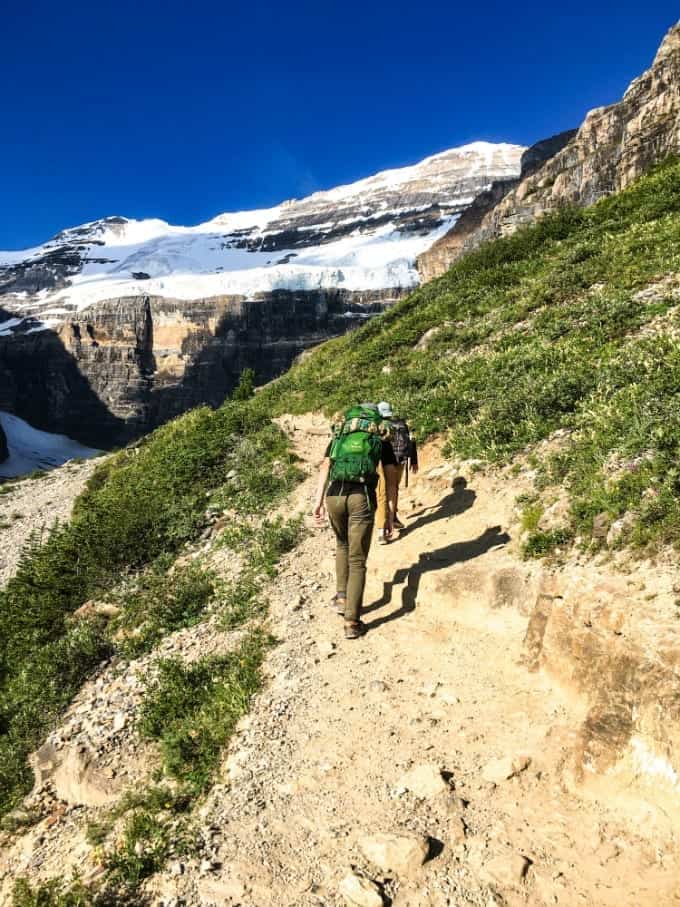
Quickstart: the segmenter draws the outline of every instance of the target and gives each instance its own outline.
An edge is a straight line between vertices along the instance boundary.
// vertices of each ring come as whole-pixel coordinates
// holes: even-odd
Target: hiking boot
[[[330,603],[332,608],[340,615],[344,615],[346,603],[346,596],[336,593],[332,598]]]
[[[353,622],[349,622],[345,623],[344,633],[346,639],[355,639],[361,637],[366,631],[366,626],[360,621]]]
[[[405,525],[396,515],[393,520],[393,526],[398,529],[402,529],[405,528]]]
[[[383,545],[388,544],[388,539],[385,535],[384,529],[378,529],[378,544]]]

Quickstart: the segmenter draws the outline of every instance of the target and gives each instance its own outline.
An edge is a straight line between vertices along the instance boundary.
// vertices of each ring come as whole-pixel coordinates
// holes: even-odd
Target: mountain
[[[620,191],[666,156],[680,153],[680,23],[676,23],[665,37],[650,68],[632,82],[619,102],[591,110],[580,127],[563,148],[548,156],[547,161],[538,169],[532,164],[530,152],[526,154],[520,182],[496,184],[484,203],[460,218],[449,231],[419,257],[418,267],[424,279],[430,279],[442,273],[462,254],[490,239],[507,234],[547,213],[567,204],[590,205],[602,197]]]
[[[263,210],[220,215],[195,227],[172,226],[162,221],[112,217],[63,231],[42,246],[20,252],[0,252],[0,410],[12,412],[45,430],[66,434],[94,447],[120,444],[196,404],[220,404],[244,368],[253,367],[260,382],[280,374],[303,349],[355,326],[419,284],[415,258],[447,231],[478,194],[497,180],[517,176],[523,147],[479,142],[437,154],[409,167],[386,171],[363,180]]]

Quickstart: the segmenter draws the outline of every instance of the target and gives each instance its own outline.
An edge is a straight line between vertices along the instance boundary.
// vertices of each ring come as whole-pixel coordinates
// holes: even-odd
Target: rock
[[[603,512],[598,514],[593,518],[592,529],[592,536],[596,539],[606,539],[611,523],[609,515]]]
[[[480,874],[483,880],[498,884],[504,887],[518,887],[524,880],[531,864],[531,860],[520,854],[508,851],[496,855],[483,865]]]
[[[376,834],[359,839],[358,846],[364,857],[385,872],[394,872],[407,878],[416,874],[427,858],[429,851],[429,844],[427,839],[419,835],[411,833],[394,834],[390,833]]]
[[[341,881],[338,889],[346,904],[352,907],[383,907],[384,901],[379,889],[375,883],[359,876],[353,872],[349,872]]]
[[[374,680],[369,683],[369,690],[377,692],[386,692],[389,688],[388,684],[381,680]]]
[[[336,653],[336,644],[331,641],[322,641],[318,643],[318,649],[319,653],[322,657],[329,658],[333,657]]]
[[[120,791],[120,785],[108,777],[97,767],[92,753],[82,752],[71,745],[60,750],[51,778],[57,798],[72,805],[101,806],[108,805],[117,799]]]
[[[519,756],[511,757],[507,756],[502,758],[493,759],[484,766],[481,773],[483,779],[490,783],[498,784],[522,772],[530,765],[531,761],[530,757],[526,756]]]
[[[633,512],[627,511],[623,516],[612,523],[606,535],[606,543],[608,547],[613,547],[619,539],[629,531],[634,525],[636,521],[636,517]]]
[[[73,612],[72,619],[77,620],[81,620],[96,617],[102,617],[108,620],[113,618],[120,614],[121,608],[111,603],[99,602],[89,600]]]
[[[112,726],[114,733],[120,732],[125,726],[127,722],[127,716],[123,712],[118,712],[114,715]]]
[[[423,764],[414,767],[399,779],[396,788],[407,790],[422,799],[427,799],[450,793],[450,788],[442,776],[440,769],[435,764]]]

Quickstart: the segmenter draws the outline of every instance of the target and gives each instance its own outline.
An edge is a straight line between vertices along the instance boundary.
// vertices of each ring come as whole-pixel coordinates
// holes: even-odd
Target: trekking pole
[[[406,458],[405,475],[405,488],[409,488],[409,470],[410,458]]]

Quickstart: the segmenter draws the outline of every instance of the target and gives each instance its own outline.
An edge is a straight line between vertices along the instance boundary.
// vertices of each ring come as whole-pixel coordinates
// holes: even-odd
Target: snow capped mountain
[[[519,175],[522,146],[478,142],[431,156],[412,166],[383,172],[360,181],[266,209],[220,215],[203,224],[191,227],[174,226],[157,219],[138,221],[114,216],[62,232],[45,244],[22,252],[0,252],[0,306],[6,310],[4,320],[0,313],[0,337],[37,330],[56,325],[72,313],[99,302],[122,297],[153,296],[187,301],[219,296],[249,297],[278,290],[312,291],[336,288],[351,291],[405,290],[419,283],[414,260],[451,227],[477,194],[496,180]]]

